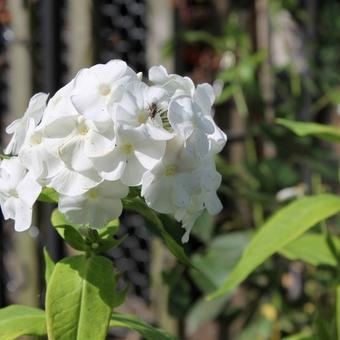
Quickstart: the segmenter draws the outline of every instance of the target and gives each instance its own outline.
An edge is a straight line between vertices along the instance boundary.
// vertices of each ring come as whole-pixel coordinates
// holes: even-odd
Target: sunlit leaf
[[[284,338],[281,340],[320,340],[310,332],[309,331],[305,331],[307,332],[304,332],[290,336]]]
[[[39,201],[50,203],[58,203],[59,198],[59,194],[52,188],[50,188],[44,187],[38,198]]]
[[[319,233],[309,233],[302,236],[287,245],[278,252],[291,260],[301,260],[315,266],[323,265],[337,266],[337,261],[329,247],[324,235]],[[334,242],[336,243],[338,249],[340,250],[340,240],[334,238]]]
[[[24,335],[28,335],[43,336],[47,334],[46,325],[45,314],[42,310],[26,306],[16,305],[12,305],[2,309],[0,309],[0,340],[12,340]]]
[[[186,327],[188,334],[192,334],[203,324],[209,321],[216,319],[223,309],[224,308],[229,297],[228,294],[217,299],[211,300],[213,301],[208,301],[204,298],[197,300],[190,310],[186,318]]]
[[[45,266],[45,280],[46,286],[48,283],[55,266],[55,264],[51,258],[46,248],[44,248],[43,251]]]
[[[52,214],[51,217],[51,222],[53,226],[57,231],[62,238],[73,248],[77,250],[83,251],[86,250],[86,245],[84,240],[82,236],[77,229],[70,225],[69,223],[63,214],[57,209],[55,209]]]
[[[190,272],[192,278],[198,287],[206,294],[220,286],[224,281],[226,276],[230,273],[237,263],[250,239],[250,234],[247,232],[233,232],[217,236],[211,241],[204,252],[195,254],[192,258],[192,262],[200,269],[200,272],[194,271]]]
[[[111,318],[110,325],[112,327],[123,327],[137,331],[141,335],[147,340],[174,340],[177,338],[160,329],[155,328],[144,322],[139,320],[132,315],[117,313],[113,313]]]
[[[340,197],[329,194],[325,194],[305,197],[293,202],[276,213],[255,235],[246,249],[242,257],[234,269],[219,289],[209,296],[215,298],[224,294],[232,290],[246,278],[254,270],[272,255],[300,236],[310,228],[319,222],[339,212],[340,210]]]
[[[277,122],[281,125],[286,127],[293,131],[293,132],[299,136],[313,136],[318,137],[327,141],[334,142],[340,142],[340,128],[328,125],[320,124],[316,123],[304,122],[293,121],[285,119],[278,119]]]
[[[338,338],[340,338],[340,285],[338,285],[336,291],[336,316],[337,334]]]
[[[46,301],[47,326],[49,339],[61,339],[66,340],[83,339],[100,340],[105,339],[114,303],[116,280],[111,261],[101,256],[92,256],[90,257],[80,256],[65,258],[57,263],[52,274],[47,288]]]

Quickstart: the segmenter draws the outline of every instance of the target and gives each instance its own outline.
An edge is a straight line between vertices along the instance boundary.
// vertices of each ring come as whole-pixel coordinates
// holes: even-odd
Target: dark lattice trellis
[[[7,68],[8,68],[6,52],[7,52],[7,43],[10,38],[10,31],[8,25],[9,14],[6,7],[6,1],[0,0],[0,12],[1,16],[0,25],[0,129],[3,129],[3,116],[7,113],[8,93],[8,87]],[[4,225],[2,215],[0,215],[0,282],[0,307],[5,306],[6,304],[5,288],[6,282],[6,274],[4,266],[4,231],[3,229]]]
[[[95,43],[96,41],[95,58],[100,62],[105,62],[111,59],[118,58],[124,60],[137,71],[143,71],[146,69],[145,50],[146,32],[145,17],[146,7],[145,0],[116,0],[112,1],[106,0],[95,1],[94,23]]]
[[[145,20],[146,4],[144,0],[102,0],[93,2],[93,36],[94,62],[106,62],[111,59],[118,58],[125,60],[136,71],[146,71],[145,51],[146,31]],[[68,65],[65,57],[68,51],[68,44],[65,39],[68,4],[67,0],[47,0],[45,1],[32,1],[24,5],[29,12],[31,40],[27,43],[30,50],[32,65],[32,83],[33,93],[40,91],[47,92],[53,95],[57,89],[64,85],[67,74]],[[149,301],[149,264],[150,260],[149,251],[150,237],[142,218],[136,215],[125,214],[122,219],[122,223],[119,233],[122,235],[128,233],[129,237],[120,247],[112,251],[107,255],[113,258],[118,270],[124,273],[123,281],[132,283],[130,292],[146,301]],[[43,205],[38,208],[38,223],[42,226],[39,237],[41,245],[39,251],[41,255],[42,245],[46,246],[53,259],[57,260],[66,255],[65,248],[59,237],[52,228],[48,227],[51,209]],[[8,57],[6,53],[6,44],[7,24],[0,22],[0,118],[7,112],[8,90],[8,82],[6,71],[8,64]],[[4,244],[2,235],[2,224],[0,224],[0,305],[5,305],[5,280],[6,276],[2,267],[2,248]],[[41,283],[43,288],[44,268],[41,257],[40,273]],[[6,1],[0,0],[0,11],[2,4]],[[43,302],[43,294],[40,301]]]
[[[30,13],[31,39],[31,53],[32,67],[34,71],[32,74],[32,82],[33,92],[44,92],[49,93],[51,97],[64,83],[67,67],[63,57],[67,48],[66,44],[62,40],[62,32],[65,25],[65,12],[66,4],[64,0],[59,1],[44,1],[32,2],[29,7]],[[64,245],[62,241],[54,229],[50,227],[50,217],[53,207],[45,204],[38,204],[37,215],[37,219],[38,225],[43,226],[40,230],[39,238],[41,246],[47,247],[48,251],[54,260],[58,260],[65,256]],[[40,273],[41,288],[44,287],[44,274]],[[40,256],[41,268],[44,268],[42,256]],[[41,302],[43,305],[43,294],[41,294]],[[41,248],[39,252],[41,254]]]

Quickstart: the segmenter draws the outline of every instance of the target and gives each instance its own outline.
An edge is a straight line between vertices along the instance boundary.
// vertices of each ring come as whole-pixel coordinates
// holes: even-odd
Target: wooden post
[[[11,16],[11,29],[13,32],[13,39],[9,44],[9,100],[9,114],[7,117],[7,123],[21,117],[25,111],[32,93],[31,74],[31,61],[29,47],[30,38],[29,19],[29,13],[21,0],[12,0],[7,2]],[[18,268],[13,279],[12,301],[11,302],[34,306],[38,304],[38,283],[39,277],[38,270],[37,247],[37,238],[33,236],[32,231],[22,233],[12,232],[14,246],[13,253],[9,257],[13,260],[12,265]]]
[[[65,35],[68,53],[67,55],[68,73],[67,79],[69,80],[73,78],[81,68],[88,67],[93,63],[92,20],[91,10],[92,10],[92,0],[84,0],[80,2],[77,0],[69,0],[67,4],[67,10],[66,25],[67,35]]]
[[[255,2],[256,20],[256,38],[257,52],[263,51],[266,53],[266,57],[261,65],[259,73],[259,81],[264,102],[264,117],[267,122],[271,122],[274,118],[274,110],[273,106],[274,98],[274,82],[273,77],[271,72],[272,67],[270,57],[270,45],[269,12],[268,4],[268,0],[258,0]]]

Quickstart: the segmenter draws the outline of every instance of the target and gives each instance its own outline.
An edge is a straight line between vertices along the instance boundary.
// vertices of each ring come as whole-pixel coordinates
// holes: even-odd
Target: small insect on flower
[[[149,115],[152,119],[155,118],[155,117],[158,112],[158,108],[156,103],[151,103],[148,107],[148,111]]]

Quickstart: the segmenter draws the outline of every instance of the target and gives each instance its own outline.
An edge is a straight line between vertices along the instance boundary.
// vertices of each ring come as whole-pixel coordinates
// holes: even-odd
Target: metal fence
[[[0,99],[1,131],[3,131],[3,123],[8,117],[8,111],[9,91],[15,91],[10,86],[10,81],[7,75],[7,70],[11,68],[11,62],[8,51],[11,44],[24,44],[29,52],[32,67],[31,82],[32,94],[40,91],[47,92],[53,95],[68,79],[68,63],[69,43],[66,38],[68,34],[67,18],[70,2],[66,1],[49,0],[21,2],[29,21],[30,33],[30,41],[20,41],[12,34],[10,17],[16,14],[9,11],[9,0],[0,0]],[[136,70],[145,71],[146,67],[144,42],[146,37],[145,15],[146,5],[144,0],[119,0],[113,1],[101,0],[92,2],[91,10],[92,28],[93,36],[89,38],[93,43],[93,63],[106,62],[113,58],[120,58],[125,60]],[[149,298],[149,281],[148,277],[149,265],[149,243],[150,237],[143,225],[143,220],[134,215],[123,215],[120,233],[129,233],[129,239],[118,248],[106,254],[114,259],[118,270],[122,272],[124,280],[132,283],[131,293],[138,296],[147,302]],[[15,302],[16,291],[29,284],[32,276],[25,277],[30,268],[24,263],[12,264],[18,260],[14,253],[16,239],[12,238],[12,226],[3,223],[1,218],[0,231],[0,306]],[[49,217],[53,207],[39,203],[36,214],[36,221],[40,228],[33,228],[28,237],[34,245],[34,254],[25,254],[36,262],[36,276],[40,305],[43,302],[44,281],[42,251],[43,245],[47,248],[52,258],[57,260],[67,255],[67,248],[54,229],[50,227]]]

